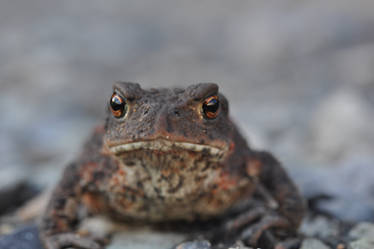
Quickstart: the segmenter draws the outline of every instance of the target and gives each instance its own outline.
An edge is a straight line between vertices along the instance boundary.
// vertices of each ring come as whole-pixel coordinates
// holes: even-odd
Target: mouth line
[[[139,150],[152,150],[156,151],[169,152],[178,149],[186,150],[188,151],[208,153],[213,156],[223,156],[227,149],[223,149],[208,145],[197,144],[193,143],[172,141],[164,139],[155,139],[157,140],[144,141],[140,141],[124,144],[109,146],[109,149],[112,153],[117,154]]]

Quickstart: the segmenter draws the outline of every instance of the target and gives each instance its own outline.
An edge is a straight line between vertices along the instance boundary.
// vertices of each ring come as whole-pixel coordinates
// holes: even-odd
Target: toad
[[[287,244],[282,242],[289,237],[294,236],[304,214],[304,202],[297,189],[279,162],[269,152],[253,150],[247,143],[230,117],[228,100],[219,92],[219,87],[213,83],[203,83],[192,85],[186,88],[164,88],[144,90],[138,83],[118,82],[113,87],[113,93],[108,102],[108,115],[104,125],[97,127],[78,158],[66,168],[52,195],[40,225],[40,237],[48,249],[76,248],[97,249],[105,247],[93,237],[76,234],[77,224],[88,214],[103,214],[124,222],[155,223],[181,220],[191,222],[208,220],[226,216],[233,209],[241,212],[231,212],[231,217],[216,225],[213,234],[220,234],[223,238],[229,234],[251,246],[258,246],[265,236],[272,243],[269,248]],[[261,201],[251,202],[255,197]]]

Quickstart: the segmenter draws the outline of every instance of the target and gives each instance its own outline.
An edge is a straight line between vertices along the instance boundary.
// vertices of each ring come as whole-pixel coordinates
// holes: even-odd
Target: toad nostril
[[[180,116],[180,114],[179,110],[174,110],[175,117],[176,116]]]

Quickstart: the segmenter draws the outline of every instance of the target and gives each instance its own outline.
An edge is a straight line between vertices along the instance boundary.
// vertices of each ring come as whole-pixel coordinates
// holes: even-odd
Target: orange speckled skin
[[[59,234],[72,233],[81,219],[79,210],[84,208],[92,213],[107,214],[125,221],[158,222],[162,221],[207,219],[220,216],[242,201],[250,199],[260,183],[278,204],[275,212],[288,221],[287,230],[295,231],[299,225],[304,211],[304,205],[298,191],[281,166],[269,153],[251,150],[230,118],[228,112],[228,102],[224,96],[218,92],[218,85],[211,83],[203,83],[189,86],[185,89],[157,89],[143,90],[138,84],[121,82],[114,85],[114,91],[127,100],[127,111],[125,116],[117,119],[109,111],[105,125],[97,127],[78,158],[66,168],[63,177],[56,187],[40,225],[41,237],[48,249],[59,249],[64,244],[54,242]],[[218,116],[213,119],[206,118],[202,112],[201,104],[208,96],[217,95],[220,102]],[[111,148],[122,145],[146,141],[144,148],[140,147],[126,151],[114,152]],[[190,146],[201,145],[208,146],[201,149],[197,146],[192,149],[172,145],[168,142],[186,143]],[[146,147],[153,141],[161,141],[158,149]],[[211,153],[209,148],[215,148],[219,153]],[[165,151],[162,146],[169,146]]]

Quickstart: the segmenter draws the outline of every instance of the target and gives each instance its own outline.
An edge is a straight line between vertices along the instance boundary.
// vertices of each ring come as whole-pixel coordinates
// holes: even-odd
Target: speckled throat
[[[175,219],[192,217],[195,213],[210,215],[220,212],[232,203],[236,197],[228,188],[218,196],[212,194],[220,181],[222,172],[222,161],[226,151],[212,146],[195,144],[183,142],[174,142],[162,139],[157,140],[136,142],[122,145],[113,146],[109,149],[119,158],[119,172],[115,174],[110,184],[111,192],[115,193],[113,201],[114,205],[121,214],[129,217],[155,220],[162,219]],[[219,202],[220,208],[216,207],[211,210],[206,207],[208,202]],[[124,194],[123,188],[129,190]]]

